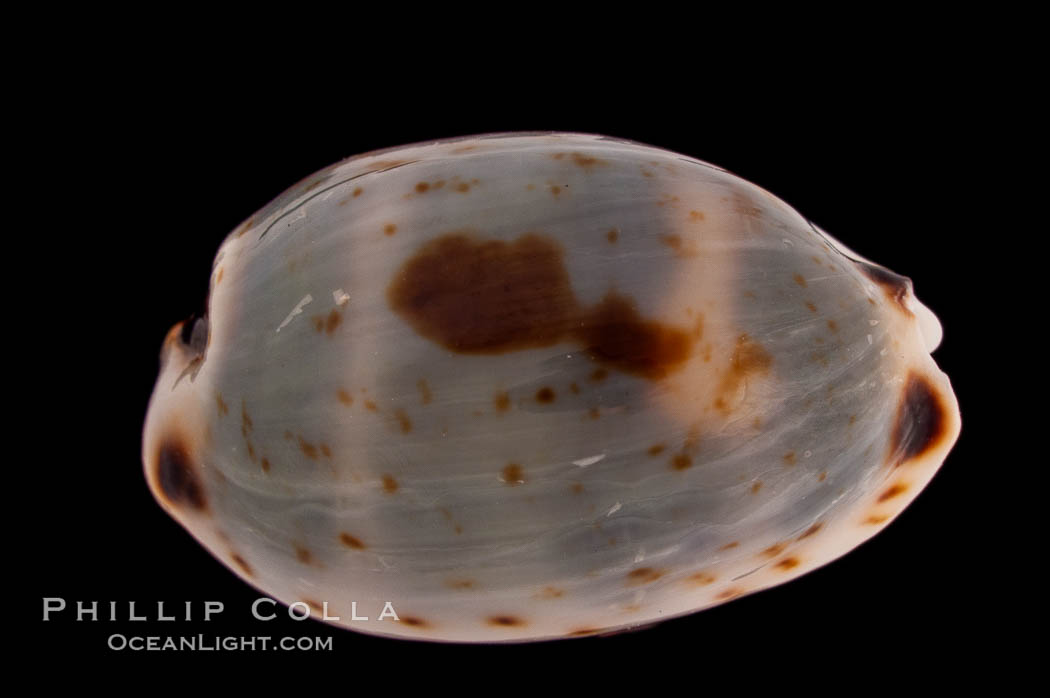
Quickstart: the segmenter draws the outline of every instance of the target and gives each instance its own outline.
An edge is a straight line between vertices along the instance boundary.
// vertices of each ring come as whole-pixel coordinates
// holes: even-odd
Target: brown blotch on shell
[[[737,588],[731,588],[723,591],[718,594],[715,598],[722,600],[729,600],[740,596],[744,594],[744,590]]]
[[[674,252],[675,256],[685,258],[691,258],[699,255],[699,251],[695,243],[690,240],[684,240],[680,234],[670,234],[662,236],[661,241]]]
[[[393,310],[421,335],[455,352],[470,354],[496,354],[550,346],[566,340],[577,340],[592,360],[612,368],[651,379],[660,379],[683,364],[690,356],[693,338],[689,332],[642,318],[633,300],[611,291],[593,308],[581,308],[573,294],[560,245],[546,236],[528,233],[511,242],[481,238],[469,232],[449,233],[424,244],[396,273],[386,295]]]
[[[650,567],[643,567],[632,570],[626,577],[627,585],[634,586],[652,583],[664,576],[664,572]]]
[[[260,462],[260,466],[263,472],[268,473],[271,468],[271,464],[266,457],[262,457]]]
[[[339,389],[337,392],[337,397],[339,401],[345,405],[350,406],[353,404],[354,400],[352,395],[347,391],[343,389]]]
[[[800,274],[796,273],[793,278],[796,284],[802,287],[806,287],[807,285],[806,279]]]
[[[228,405],[224,401],[221,393],[216,393],[216,401],[218,413],[220,416],[224,416],[228,414]]]
[[[796,455],[794,451],[788,451],[782,458],[786,465],[791,466],[795,465],[796,461]]]
[[[424,181],[416,184],[415,189],[416,192],[422,194],[427,192],[430,188],[430,184]]]
[[[877,501],[880,502],[884,502],[896,497],[903,493],[907,490],[907,486],[902,483],[895,483],[881,493]]]
[[[491,616],[486,619],[488,624],[493,626],[510,627],[518,627],[526,625],[525,621],[515,616],[507,615],[498,615],[496,616]]]
[[[797,558],[793,557],[788,557],[777,562],[774,566],[779,569],[786,571],[792,569],[800,564],[800,562]]]
[[[304,603],[315,612],[319,614],[324,613],[324,607],[322,603],[312,599],[305,598],[300,600]]]
[[[536,401],[541,403],[548,404],[554,402],[556,398],[556,393],[551,387],[543,387],[536,394]]]
[[[535,595],[535,597],[541,599],[550,599],[561,598],[564,594],[564,590],[551,586],[546,586]]]
[[[400,616],[399,622],[412,627],[426,628],[431,625],[423,619],[413,616]]]
[[[865,524],[872,525],[878,525],[883,523],[888,520],[889,517],[885,515],[869,515],[864,521]]]
[[[175,506],[188,508],[201,512],[207,510],[207,502],[202,481],[185,445],[179,441],[172,439],[161,443],[156,460],[155,479],[160,492],[169,503]]]
[[[359,550],[363,550],[367,547],[360,539],[345,532],[341,532],[339,538],[340,542],[344,545],[351,548]]]
[[[814,303],[810,301],[806,301],[805,305],[810,311],[816,313],[818,309]]]
[[[475,581],[468,579],[449,579],[445,581],[445,586],[451,589],[462,590],[466,590],[475,588]]]
[[[389,223],[384,226],[383,231],[386,236],[392,236],[396,234],[397,230],[397,225]]]
[[[398,421],[400,429],[403,433],[410,433],[413,427],[412,423],[406,412],[400,408],[394,409],[394,415]]]
[[[509,410],[511,403],[510,398],[508,393],[504,391],[500,391],[495,394],[493,401],[495,409],[499,412],[503,412]]]
[[[686,453],[678,453],[671,460],[671,465],[672,469],[680,471],[691,468],[693,464],[692,457]]]
[[[231,559],[242,571],[246,575],[250,577],[254,577],[254,571],[244,558],[240,555],[235,553],[231,555]]]
[[[778,543],[773,545],[762,551],[761,555],[768,557],[774,557],[780,554],[786,548],[786,544],[782,543]]]
[[[921,456],[937,445],[944,437],[947,431],[947,410],[934,387],[926,377],[912,371],[907,378],[901,403],[898,408],[894,429],[891,438],[893,465],[899,465]]]
[[[700,572],[689,576],[686,581],[691,584],[699,586],[706,586],[716,581],[718,579],[713,575],[706,572]]]
[[[525,482],[524,472],[521,466],[515,463],[510,463],[503,468],[501,478],[506,485],[515,486]]]
[[[388,474],[384,474],[382,477],[382,483],[384,491],[389,494],[393,494],[399,489],[399,485],[396,479],[392,476]]]
[[[739,541],[732,541],[718,548],[718,551],[724,551],[729,550],[735,548],[739,546]]]
[[[823,526],[823,523],[819,522],[813,525],[799,536],[796,540],[802,540],[815,534],[821,530]]]
[[[751,493],[756,494],[760,491],[763,485],[763,482],[759,480],[754,483],[751,488]]]
[[[619,231],[614,228],[607,231],[606,236],[607,241],[611,244],[616,244],[618,240],[619,235]]]
[[[312,563],[313,559],[311,551],[305,547],[294,543],[293,546],[296,558],[300,563],[308,565]]]
[[[647,452],[650,456],[654,457],[660,455],[666,448],[664,444],[656,444],[648,448]]]
[[[297,441],[301,451],[304,455],[312,460],[317,460],[319,456],[318,449],[315,445],[308,442],[301,436],[297,436]]]
[[[571,630],[566,634],[572,637],[581,637],[593,635],[601,633],[602,631],[601,629],[589,628],[582,628],[578,629]]]
[[[866,276],[881,287],[889,299],[903,312],[908,316],[912,316],[912,312],[907,308],[906,299],[912,289],[912,282],[910,278],[895,273],[883,267],[856,260],[852,260],[859,270]]]

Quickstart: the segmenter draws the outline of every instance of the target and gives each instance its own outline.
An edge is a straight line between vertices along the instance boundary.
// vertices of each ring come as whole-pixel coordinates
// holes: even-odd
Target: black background
[[[22,227],[18,243],[33,253],[17,258],[43,308],[28,315],[26,361],[43,360],[35,390],[25,400],[26,432],[14,434],[36,464],[24,491],[41,504],[19,536],[29,587],[17,609],[33,633],[33,651],[98,672],[109,666],[194,665],[245,658],[279,672],[313,662],[423,676],[457,666],[641,666],[654,673],[666,661],[707,671],[778,667],[784,677],[835,665],[878,676],[891,657],[910,663],[936,649],[958,662],[994,642],[986,627],[997,612],[998,597],[989,592],[991,559],[973,503],[993,496],[981,465],[989,459],[980,435],[986,404],[974,360],[984,343],[974,327],[974,307],[983,294],[972,239],[981,183],[969,173],[975,159],[990,149],[983,121],[972,109],[976,87],[968,70],[946,71],[930,57],[899,63],[878,62],[838,72],[777,72],[773,65],[716,85],[685,69],[664,81],[631,72],[560,74],[555,66],[517,66],[500,79],[464,80],[458,72],[391,71],[364,81],[352,72],[319,84],[256,76],[248,82],[240,70],[186,74],[179,61],[158,61],[139,73],[121,60],[65,77],[52,93],[40,136],[25,136],[52,187],[41,195],[49,224]],[[156,374],[161,342],[171,325],[203,306],[213,254],[227,233],[287,187],[328,164],[362,151],[445,137],[514,130],[561,130],[607,134],[667,148],[717,164],[769,190],[862,255],[914,279],[917,296],[941,318],[946,335],[934,358],[953,381],[963,413],[963,435],[933,483],[883,532],[843,558],[786,585],[641,631],[607,637],[511,646],[457,646],[380,639],[310,621],[259,623],[248,610],[259,594],[227,571],[154,503],[140,470],[141,427]],[[196,634],[333,636],[335,658],[272,651],[266,655],[114,652],[105,646],[109,634]],[[197,618],[204,600],[222,600],[227,610],[212,623],[75,622],[69,610],[48,624],[41,621],[42,598],[91,601],[135,602],[153,617],[157,600],[176,607],[193,600]]]

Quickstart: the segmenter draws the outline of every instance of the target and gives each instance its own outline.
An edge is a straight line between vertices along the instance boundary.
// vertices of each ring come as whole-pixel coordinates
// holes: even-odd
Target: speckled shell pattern
[[[793,579],[846,553],[885,527],[927,485],[957,438],[961,421],[952,388],[929,354],[941,339],[939,322],[913,295],[911,282],[849,251],[769,193],[709,163],[648,146],[601,136],[557,133],[480,136],[391,149],[339,162],[294,186],[227,236],[214,260],[206,320],[175,326],[167,337],[144,431],[143,460],[147,481],[160,504],[228,568],[269,596],[360,632],[437,641],[504,642],[583,636],[630,628],[697,611]],[[398,617],[377,618],[388,601]]]

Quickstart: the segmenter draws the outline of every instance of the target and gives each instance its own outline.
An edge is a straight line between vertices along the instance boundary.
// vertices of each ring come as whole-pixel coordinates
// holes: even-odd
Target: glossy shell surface
[[[162,348],[162,367],[144,427],[143,460],[147,481],[161,505],[225,565],[268,595],[360,632],[442,641],[522,641],[610,632],[685,614],[790,580],[849,551],[887,525],[931,479],[958,435],[960,419],[951,386],[929,355],[940,340],[940,324],[913,296],[911,282],[850,252],[771,194],[721,169],[686,156],[615,139],[575,134],[503,134],[408,146],[348,159],[302,181],[236,229],[223,243],[214,263],[206,319],[173,327]]]

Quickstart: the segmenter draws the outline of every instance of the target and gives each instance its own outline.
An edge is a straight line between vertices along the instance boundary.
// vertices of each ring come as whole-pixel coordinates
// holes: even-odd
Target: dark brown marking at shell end
[[[155,474],[157,484],[161,493],[171,505],[188,507],[199,512],[207,510],[207,502],[200,476],[185,445],[176,440],[169,440],[162,443],[158,451]]]
[[[515,616],[507,615],[488,616],[487,621],[489,625],[504,627],[518,627],[526,625],[525,621]]]
[[[906,298],[912,289],[912,282],[910,278],[895,273],[883,267],[856,260],[852,260],[858,269],[867,277],[883,288],[889,298],[903,311],[909,315],[913,315],[906,305]]]
[[[899,465],[921,456],[939,443],[945,436],[947,429],[947,420],[946,409],[935,388],[927,378],[912,371],[906,382],[902,401],[899,408],[891,440],[894,465]]]

